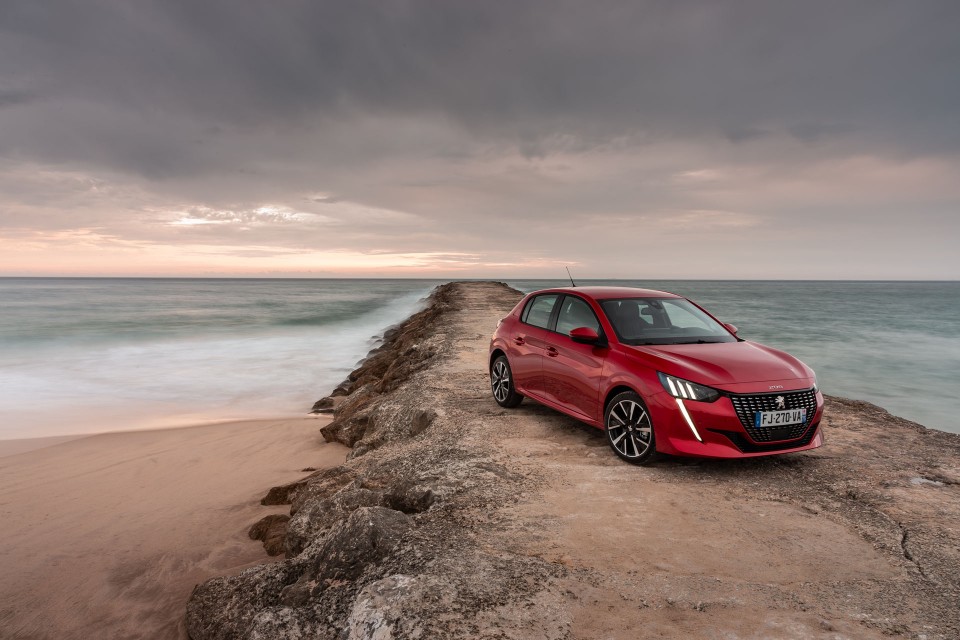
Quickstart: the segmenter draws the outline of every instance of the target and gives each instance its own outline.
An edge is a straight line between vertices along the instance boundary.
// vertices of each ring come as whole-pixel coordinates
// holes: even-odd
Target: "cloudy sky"
[[[672,278],[960,279],[960,3],[924,1],[675,2],[402,0],[363,1],[107,0],[6,0],[0,4],[0,275],[204,275],[561,277],[566,263],[581,277]]]

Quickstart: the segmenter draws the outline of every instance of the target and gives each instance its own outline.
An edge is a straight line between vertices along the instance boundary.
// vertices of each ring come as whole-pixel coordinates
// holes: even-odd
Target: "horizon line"
[[[398,276],[231,276],[227,275],[211,276],[163,276],[157,275],[121,276],[57,275],[0,275],[0,280],[25,279],[42,280],[216,280],[396,280],[443,281],[447,282],[468,281],[568,281],[568,278],[536,277],[529,276],[495,277],[420,277]],[[641,277],[578,277],[577,281],[617,281],[736,282],[863,282],[886,283],[960,283],[960,279],[942,278],[927,278],[923,279],[911,278],[902,279],[880,278],[701,278],[691,277],[685,278]]]

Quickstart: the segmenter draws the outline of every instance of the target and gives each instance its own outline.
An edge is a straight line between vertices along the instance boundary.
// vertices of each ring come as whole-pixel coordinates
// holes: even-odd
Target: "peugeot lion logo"
[[[782,396],[777,396],[775,400],[776,404],[776,408],[781,410],[786,408],[785,407],[785,398]]]

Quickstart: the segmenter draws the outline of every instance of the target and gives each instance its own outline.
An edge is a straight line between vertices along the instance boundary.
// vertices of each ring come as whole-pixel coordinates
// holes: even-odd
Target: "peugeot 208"
[[[737,458],[796,452],[820,447],[823,442],[819,427],[824,403],[813,370],[787,353],[738,337],[736,326],[724,324],[696,304],[680,296],[656,290],[614,287],[576,287],[538,291],[527,295],[499,324],[491,340],[489,366],[493,398],[503,407],[516,407],[525,396],[605,431],[609,445],[620,458],[639,465],[652,459],[655,453],[716,458]]]

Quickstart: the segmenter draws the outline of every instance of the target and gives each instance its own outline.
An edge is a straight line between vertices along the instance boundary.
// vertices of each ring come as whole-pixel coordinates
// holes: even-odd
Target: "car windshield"
[[[693,344],[731,342],[737,341],[724,327],[689,301],[682,298],[626,298],[602,300],[600,304],[621,342],[631,345]]]

